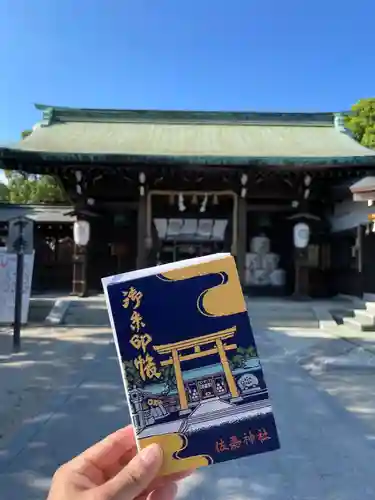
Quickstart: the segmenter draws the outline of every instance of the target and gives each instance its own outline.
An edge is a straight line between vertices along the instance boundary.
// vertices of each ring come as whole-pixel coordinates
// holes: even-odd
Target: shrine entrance
[[[237,195],[231,191],[163,191],[151,190],[147,197],[147,241],[152,254],[150,265],[167,263],[222,252],[235,252],[237,239]]]
[[[158,251],[156,257],[158,264],[173,262],[185,259],[203,256],[224,251],[229,245],[225,245],[225,234],[228,224],[228,220],[224,219],[213,219],[179,218],[163,219],[154,219],[154,223],[158,234]]]
[[[213,379],[209,378],[205,380],[198,381],[197,385],[200,393],[200,399],[203,400],[210,399],[214,397],[215,397],[215,393]]]
[[[237,349],[237,344],[228,344],[225,342],[234,337],[236,330],[236,326],[231,328],[203,336],[197,337],[184,341],[163,345],[153,346],[157,353],[161,355],[166,354],[171,356],[160,362],[161,366],[174,365],[181,414],[186,414],[190,412],[188,401],[188,396],[186,392],[181,367],[181,362],[218,354],[225,376],[225,380],[231,394],[233,400],[239,399],[239,394],[236,383],[230,368],[226,352]],[[214,378],[208,377],[196,383],[193,400],[199,401],[215,397],[223,384],[214,383]]]

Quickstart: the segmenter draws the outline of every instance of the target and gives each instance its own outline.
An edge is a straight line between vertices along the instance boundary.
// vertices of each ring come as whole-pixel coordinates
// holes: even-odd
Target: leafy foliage
[[[160,379],[160,382],[164,383],[166,387],[165,394],[170,394],[168,393],[177,388],[177,384],[174,367],[172,365],[168,365],[160,369],[160,371],[162,375]]]
[[[346,125],[352,132],[356,140],[366,147],[375,149],[375,98],[360,99],[356,104],[353,105],[351,115],[346,118]]]
[[[137,369],[132,361],[123,361],[123,368],[126,374],[126,378],[130,388],[143,388],[145,385],[145,381],[141,377]],[[166,386],[166,390],[164,391],[164,395],[167,395],[171,391],[177,388],[177,384],[174,367],[170,365],[159,369],[161,373],[161,377],[157,381]]]
[[[0,183],[0,202],[8,202],[9,200],[9,191],[8,187],[4,183]]]
[[[134,388],[135,387],[140,388],[144,386],[144,382],[142,378],[140,377],[139,373],[134,364],[132,361],[124,361],[123,364],[123,368],[126,374],[126,378],[130,388]]]
[[[32,131],[33,130],[28,129],[23,131],[22,131],[21,135],[22,139],[24,139],[30,135],[31,135]]]
[[[229,360],[231,368],[231,369],[244,368],[246,364],[246,363],[249,359],[257,357],[257,353],[255,348],[251,346],[246,348],[241,348],[243,347],[238,348],[236,354]]]
[[[23,173],[11,171],[13,172],[6,171],[6,175],[8,180],[8,201],[12,203],[28,204],[49,203],[57,203],[66,202],[67,198],[66,194],[62,189],[56,179],[51,176],[45,176],[27,175]]]
[[[7,185],[0,183],[0,201],[7,201],[12,203],[27,204],[50,203],[50,204],[57,203],[68,202],[67,196],[57,180],[53,177],[48,175],[29,175],[23,172],[17,171],[4,171],[7,178]],[[32,132],[32,130],[25,130],[21,133],[22,139],[27,138]]]

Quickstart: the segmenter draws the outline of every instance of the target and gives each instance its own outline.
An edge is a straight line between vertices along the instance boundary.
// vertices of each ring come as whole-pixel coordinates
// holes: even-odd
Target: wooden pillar
[[[294,249],[295,254],[294,261],[295,281],[293,297],[297,300],[301,300],[309,298],[309,291],[310,286],[308,260],[307,256],[308,248],[304,249]]]
[[[184,384],[178,352],[176,349],[172,349],[171,353],[174,366],[175,375],[176,377],[177,389],[179,397],[180,405],[180,410],[184,411],[188,409],[188,404]]]
[[[234,257],[238,256],[237,255],[237,249],[238,227],[238,195],[234,193],[232,194],[233,198],[232,223],[232,239],[231,252]]]
[[[223,367],[224,372],[229,389],[233,398],[238,398],[239,395],[235,380],[231,371],[224,347],[221,339],[216,339],[216,344],[218,351],[221,363]]]
[[[360,225],[358,226],[357,227],[356,244],[357,256],[357,269],[359,273],[362,273],[363,269],[364,247],[365,228],[361,225]]]
[[[88,251],[87,247],[82,247],[75,244],[74,246],[73,259],[73,273],[72,294],[82,297],[86,297],[88,295],[87,274],[87,263]]]
[[[357,260],[358,284],[358,291],[357,293],[359,297],[362,297],[365,291],[364,266],[364,260],[365,254],[364,256],[365,234],[365,227],[360,224],[357,228],[356,244]]]
[[[139,199],[137,219],[137,252],[136,265],[137,269],[141,269],[146,267],[147,257],[146,241],[148,220],[147,222],[147,197],[143,195]]]
[[[237,235],[238,233],[237,242],[237,260],[236,258],[238,272],[241,283],[243,287],[245,284],[245,275],[246,255],[247,233],[247,202],[245,198],[240,197],[238,201],[238,218]]]

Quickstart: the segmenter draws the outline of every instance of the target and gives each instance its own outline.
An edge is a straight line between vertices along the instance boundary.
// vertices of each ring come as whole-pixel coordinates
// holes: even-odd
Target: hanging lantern
[[[74,223],[73,232],[74,242],[79,246],[85,246],[88,244],[90,237],[90,225],[88,221],[83,220],[79,220]]]
[[[307,247],[309,243],[310,235],[310,230],[309,226],[305,223],[301,222],[302,223],[297,223],[294,227],[293,233],[294,241],[294,246],[299,249],[302,249]]]

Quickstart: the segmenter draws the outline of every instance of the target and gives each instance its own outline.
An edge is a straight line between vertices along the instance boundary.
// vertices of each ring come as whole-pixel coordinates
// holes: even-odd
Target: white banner
[[[4,248],[0,248],[0,324],[12,324],[14,321],[15,297],[17,259],[17,255],[13,253],[7,253]],[[28,319],[34,260],[34,253],[24,255],[23,285],[22,308],[22,313],[21,320],[23,324],[27,323]]]

